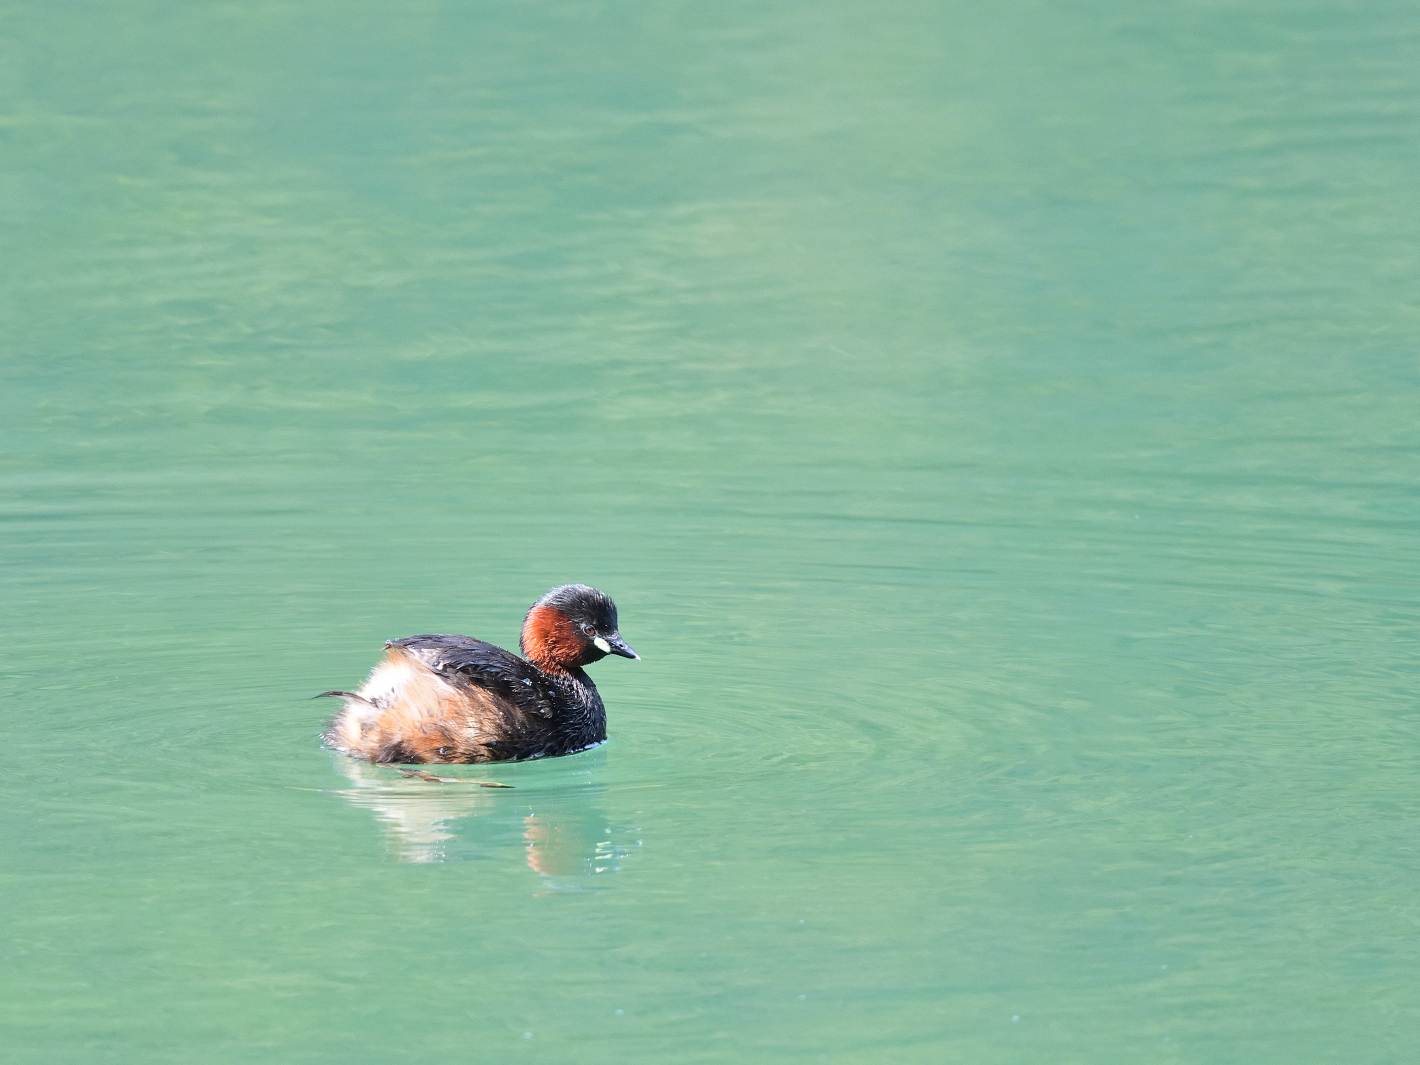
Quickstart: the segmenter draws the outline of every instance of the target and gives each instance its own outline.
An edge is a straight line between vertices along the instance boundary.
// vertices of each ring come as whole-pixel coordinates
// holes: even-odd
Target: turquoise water
[[[4,612],[0,1038],[8,1062],[1384,1062],[1408,1060],[1420,1036],[1420,725],[1417,721],[1420,193],[1420,27],[1409,4],[1280,4],[339,4],[0,3],[0,527]],[[565,580],[603,587],[644,661],[597,664],[612,741],[575,758],[457,772],[514,784],[512,791],[423,783],[322,751],[323,689],[357,684],[390,636],[452,630],[513,646],[528,603]]]

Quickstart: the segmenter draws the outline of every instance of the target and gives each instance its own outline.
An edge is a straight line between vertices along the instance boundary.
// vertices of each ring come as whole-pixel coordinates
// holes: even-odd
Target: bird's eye
[[[591,636],[595,631],[593,626],[589,624],[584,624],[582,627],[585,634]]]

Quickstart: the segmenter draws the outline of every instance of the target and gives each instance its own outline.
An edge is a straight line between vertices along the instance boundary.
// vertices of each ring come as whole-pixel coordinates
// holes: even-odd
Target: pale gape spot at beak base
[[[596,636],[593,641],[594,645],[601,651],[604,653],[610,653],[611,648],[607,640],[600,636]]]

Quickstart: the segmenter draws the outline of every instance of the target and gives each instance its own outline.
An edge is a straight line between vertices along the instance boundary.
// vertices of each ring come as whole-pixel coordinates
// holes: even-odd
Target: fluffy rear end
[[[346,699],[344,705],[332,721],[325,735],[326,742],[339,751],[368,760],[392,761],[397,759],[380,757],[398,739],[423,736],[438,719],[441,709],[454,692],[420,662],[412,658],[401,648],[392,647],[356,693],[334,693]]]
[[[500,711],[488,693],[477,689],[456,689],[428,668],[419,658],[403,647],[391,646],[359,690],[353,693],[330,693],[346,700],[326,731],[326,744],[349,755],[379,763],[460,763],[499,760],[493,750],[478,742],[477,717]]]

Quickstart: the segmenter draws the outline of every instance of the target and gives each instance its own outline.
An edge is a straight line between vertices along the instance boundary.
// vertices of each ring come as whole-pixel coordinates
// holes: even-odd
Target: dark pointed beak
[[[639,660],[639,655],[631,648],[626,644],[618,633],[608,639],[610,653],[631,659]]]

